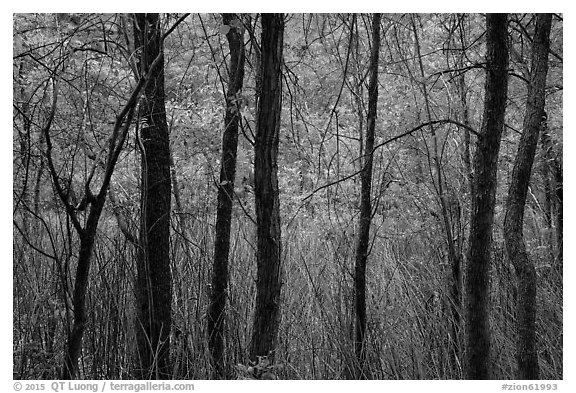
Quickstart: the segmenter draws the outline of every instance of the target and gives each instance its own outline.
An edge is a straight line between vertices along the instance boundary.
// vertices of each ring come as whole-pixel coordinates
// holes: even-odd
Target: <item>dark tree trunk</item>
[[[39,166],[36,178],[34,190],[34,200],[33,204],[34,212],[39,212],[40,202],[41,189],[43,173],[45,168],[45,161],[43,155],[40,155],[39,160]],[[44,136],[39,134],[39,139],[38,143],[41,151],[44,151]]]
[[[140,230],[140,241],[137,265],[137,286],[136,290],[138,309],[136,326],[139,363],[137,367],[141,379],[169,379],[171,375],[170,354],[171,306],[171,277],[169,248],[171,192],[169,138],[165,107],[163,58],[161,56],[161,64],[153,69],[140,104],[140,113],[138,142],[142,151],[141,221]],[[135,19],[135,42],[141,53],[139,64],[141,76],[146,74],[157,57],[163,54],[160,22],[158,14],[136,14]]]
[[[551,144],[549,135],[546,127],[542,127],[541,134],[542,161],[541,173],[544,189],[544,193],[543,210],[546,223],[546,228],[551,232],[553,228],[553,189],[552,185],[553,179],[551,179],[551,165],[550,160]],[[553,242],[553,237],[550,232],[550,241]]]
[[[562,253],[563,245],[563,183],[562,164],[558,156],[562,152],[555,151],[554,146],[545,126],[542,130],[541,140],[544,160],[543,169],[543,175],[545,183],[545,212],[548,228],[552,229],[554,227],[553,223],[555,220],[555,233],[556,237],[555,242],[556,243],[555,268],[558,272],[562,273],[562,263],[563,257]]]
[[[62,374],[62,379],[66,380],[78,378],[79,374],[78,362],[82,349],[83,334],[85,330],[87,319],[85,299],[88,286],[90,265],[97,227],[104,203],[105,199],[101,197],[92,205],[87,222],[86,227],[79,232],[80,242],[80,247],[74,285],[72,303],[74,320],[72,330],[68,338]]]
[[[555,208],[556,220],[557,252],[556,268],[561,276],[563,269],[563,172],[562,163],[558,157],[555,157],[553,161],[555,184],[554,183],[555,190],[556,204]]]
[[[22,119],[22,128],[18,127],[13,128],[18,131],[19,153],[19,157],[21,160],[19,168],[14,167],[14,176],[21,171],[21,187],[20,196],[14,207],[15,210],[22,200],[26,201],[32,155],[32,149],[33,143],[30,114],[30,109],[26,92],[24,81],[26,77],[25,68],[26,62],[21,58],[18,68],[18,83],[22,83],[18,93],[20,93],[18,99],[21,103],[20,112]],[[43,134],[40,132],[38,143],[40,146],[40,151],[43,152]],[[34,212],[38,212],[36,201],[36,190],[35,188]],[[43,165],[43,155],[39,154],[40,165],[41,169]],[[27,224],[27,215],[23,215],[23,222]],[[39,175],[41,175],[42,170],[39,168]],[[25,229],[29,225],[24,225]]]
[[[474,193],[472,189],[473,179],[473,173],[471,161],[471,142],[470,133],[466,131],[467,132],[463,132],[463,138],[462,159],[464,163],[464,167],[466,174],[468,191],[471,195]],[[458,84],[458,90],[461,106],[461,120],[464,125],[470,126],[469,111],[466,90],[465,78],[463,74],[459,79]]]
[[[257,289],[255,313],[251,343],[250,358],[255,362],[259,356],[270,356],[273,360],[281,314],[280,296],[282,283],[281,252],[281,236],[279,194],[277,173],[278,169],[277,163],[282,91],[281,69],[282,61],[284,22],[282,14],[262,14],[261,63],[261,85],[256,128],[254,176],[255,184],[255,204],[257,220]]]
[[[54,188],[64,207],[68,216],[80,238],[80,247],[73,291],[72,300],[74,320],[72,330],[67,339],[62,372],[62,379],[70,379],[77,378],[79,373],[78,361],[82,350],[82,340],[87,321],[86,308],[86,293],[88,288],[91,259],[98,225],[110,185],[111,178],[134,116],[135,106],[141,91],[147,84],[150,79],[150,74],[145,74],[138,82],[128,101],[116,117],[109,142],[109,148],[104,166],[104,172],[101,185],[96,196],[92,194],[91,187],[92,176],[89,177],[84,185],[84,196],[78,207],[72,204],[71,195],[73,191],[71,187],[71,179],[68,179],[67,185],[63,183],[54,164],[52,153],[53,147],[50,135],[50,129],[56,113],[58,96],[58,83],[53,79],[52,84],[52,106],[42,129],[46,145],[45,157]],[[81,225],[76,211],[81,210],[80,206],[89,211],[85,226]],[[159,56],[152,63],[151,71],[157,68]]]
[[[463,228],[466,224],[468,216],[469,209],[463,209],[458,218],[460,225],[458,236],[458,251],[457,258],[453,261],[451,270],[452,276],[451,290],[452,310],[452,323],[454,351],[456,363],[454,365],[458,370],[462,370],[461,364],[463,335],[462,320],[463,311],[462,307],[463,289],[462,275],[463,266],[464,244]],[[472,188],[473,182],[473,173],[471,159],[471,139],[470,132],[464,131],[462,134],[462,148],[461,155],[464,166],[465,176],[466,180],[459,191],[464,195],[469,195],[469,197],[464,197],[465,203],[468,207],[468,202],[474,193]],[[460,103],[460,120],[465,126],[470,126],[470,114],[467,95],[467,87],[464,73],[456,81],[458,95]],[[464,24],[466,19],[466,15],[461,15],[462,20],[459,26],[459,31],[460,47],[463,49],[468,45],[466,37],[466,28]],[[464,65],[465,54],[464,52],[459,56],[457,66],[463,69]]]
[[[497,180],[497,164],[502,132],[504,127],[505,110],[507,101],[508,75],[507,14],[487,14],[487,65],[483,119],[481,133],[478,139],[474,159],[474,178],[471,223],[465,285],[466,289],[466,361],[466,378],[471,379],[490,379],[490,346],[489,305],[489,275],[491,259],[492,234]]]
[[[229,81],[226,97],[225,127],[223,136],[220,181],[218,188],[218,198],[214,258],[213,264],[211,301],[208,313],[208,323],[209,345],[213,363],[213,379],[224,379],[228,377],[224,359],[224,330],[227,289],[229,277],[228,266],[228,258],[230,246],[230,235],[236,167],[239,122],[240,120],[241,94],[244,76],[244,50],[242,21],[235,14],[223,14],[223,23],[231,28],[226,35],[230,48]]]
[[[539,14],[537,18],[532,53],[531,75],[522,134],[513,168],[511,182],[508,194],[504,224],[504,232],[507,254],[515,269],[518,281],[517,312],[517,361],[518,366],[517,379],[539,379],[539,372],[536,336],[536,304],[537,280],[534,262],[529,258],[523,238],[523,221],[527,193],[540,130],[544,120],[545,92],[548,63],[549,37],[551,26],[551,14]]]
[[[371,197],[373,154],[375,135],[375,126],[377,115],[378,87],[378,66],[380,43],[380,23],[381,15],[376,13],[373,17],[372,26],[372,50],[370,60],[370,77],[368,89],[368,103],[367,126],[362,170],[360,174],[361,180],[360,211],[356,248],[354,281],[355,295],[355,336],[354,345],[358,367],[355,378],[362,379],[366,378],[365,371],[366,352],[365,343],[366,321],[366,265],[369,251],[371,218],[372,216]]]

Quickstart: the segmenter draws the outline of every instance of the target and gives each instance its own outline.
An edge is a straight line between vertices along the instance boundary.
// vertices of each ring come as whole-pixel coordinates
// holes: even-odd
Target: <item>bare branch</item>
[[[373,152],[379,148],[413,133],[423,128],[431,125],[452,124],[456,125],[472,133],[478,137],[481,135],[475,130],[469,126],[454,120],[448,119],[443,119],[441,120],[436,120],[427,122],[420,125],[404,133],[391,138],[381,143],[374,147]]]
[[[154,60],[146,74],[140,78],[130,98],[116,119],[113,132],[109,142],[109,149],[106,164],[104,177],[102,185],[97,197],[99,199],[104,197],[109,186],[111,177],[113,173],[116,162],[121,151],[128,132],[141,91],[145,88],[152,74],[163,59],[163,55],[161,52]]]
[[[162,41],[163,41],[172,33],[175,28],[187,18],[190,14],[191,13],[186,13],[178,19],[164,34],[162,37]]]
[[[372,151],[372,154],[379,148],[400,139],[413,133],[421,129],[431,125],[442,124],[453,124],[466,130],[472,133],[478,137],[480,137],[479,133],[471,127],[454,120],[448,119],[444,119],[442,120],[436,120],[424,123],[406,132],[391,138],[375,146]],[[326,188],[340,183],[354,177],[363,171],[359,170],[345,177],[326,184],[321,186],[317,188],[308,195],[301,201],[306,201],[319,191]],[[362,157],[357,157],[356,160]]]
[[[55,116],[57,103],[58,93],[57,91],[58,87],[56,81],[51,78],[52,86],[52,102],[49,114],[42,128],[42,133],[44,134],[46,142],[46,153],[48,166],[53,182],[54,186],[59,197],[64,205],[66,210],[69,215],[76,230],[79,234],[83,234],[83,229],[78,219],[73,206],[69,201],[69,195],[70,189],[65,191],[60,182],[52,157],[52,143],[50,135],[50,129]],[[71,182],[70,184],[69,189],[71,186]]]
[[[356,176],[357,175],[362,172],[362,169],[359,170],[345,177],[318,187],[302,200],[303,202],[310,198],[319,191],[328,187],[338,184]]]

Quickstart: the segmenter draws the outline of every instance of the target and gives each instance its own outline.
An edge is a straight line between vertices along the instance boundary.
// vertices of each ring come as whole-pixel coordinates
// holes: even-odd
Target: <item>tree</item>
[[[559,154],[548,131],[547,115],[545,113],[546,119],[543,120],[541,132],[541,146],[543,153],[542,174],[545,185],[544,186],[545,199],[544,204],[546,222],[548,230],[552,231],[554,226],[553,223],[555,220],[555,236],[551,233],[549,237],[552,244],[552,238],[555,237],[555,264],[554,269],[561,275],[562,273],[563,247],[563,173],[561,159],[561,151]]]
[[[380,26],[381,14],[374,13],[372,23],[372,43],[370,61],[370,77],[368,91],[368,102],[367,125],[365,140],[365,149],[361,153],[363,158],[360,176],[361,181],[360,210],[356,247],[354,280],[355,298],[355,338],[354,342],[355,352],[358,363],[357,378],[366,378],[365,370],[366,354],[365,342],[366,326],[366,267],[370,246],[370,228],[372,216],[371,196],[372,180],[373,155],[375,135],[375,127],[377,116],[378,88],[378,67],[380,44]]]
[[[524,209],[540,130],[546,119],[544,114],[546,81],[548,66],[549,38],[552,18],[552,14],[538,14],[536,21],[536,27],[532,47],[532,58],[528,94],[522,134],[514,164],[506,205],[506,215],[504,221],[504,235],[508,257],[515,268],[518,284],[517,307],[517,349],[518,379],[539,379],[539,373],[536,332],[536,302],[537,280],[535,267],[527,252],[523,235]]]
[[[50,132],[57,109],[60,70],[54,69],[50,81],[52,98],[49,113],[42,127],[42,132],[46,142],[46,154],[48,167],[55,190],[69,217],[79,237],[80,243],[72,298],[73,326],[67,340],[61,379],[72,379],[78,377],[78,359],[82,350],[82,342],[87,323],[86,296],[88,285],[90,268],[95,240],[99,222],[104,206],[111,178],[131,124],[140,92],[146,85],[150,77],[149,73],[143,75],[134,89],[130,97],[115,119],[113,129],[108,141],[107,152],[104,148],[101,153],[106,152],[105,159],[95,159],[83,187],[83,198],[79,203],[75,203],[71,179],[66,180],[61,178],[53,157],[53,144]],[[102,167],[103,171],[100,186],[97,193],[93,194],[91,184],[98,169]],[[79,211],[87,211],[84,225],[80,224]],[[154,58],[151,63],[150,70],[155,69],[159,60]]]
[[[136,328],[138,347],[138,371],[142,378],[169,379],[171,375],[170,355],[171,306],[170,233],[171,189],[169,138],[165,107],[163,42],[159,14],[135,14],[134,26],[135,46],[140,49],[139,68],[140,76],[151,72],[150,81],[140,102],[137,137],[142,156],[141,163],[141,216],[137,266],[137,303],[138,315]],[[152,69],[153,62],[156,58],[160,59],[158,67]]]
[[[100,19],[102,28],[92,29],[94,20],[99,16],[89,15],[58,14],[56,21],[57,28],[64,34],[49,45],[58,47],[75,35],[73,45],[65,51],[58,51],[46,59],[46,63],[38,62],[49,74],[48,80],[43,82],[45,95],[42,101],[48,103],[47,114],[40,128],[40,132],[45,141],[45,157],[54,190],[66,213],[68,222],[76,232],[79,243],[75,276],[70,297],[68,278],[68,265],[60,266],[58,270],[64,293],[65,305],[69,305],[69,295],[73,323],[71,330],[67,330],[63,364],[60,376],[64,380],[80,377],[79,358],[82,352],[84,334],[89,323],[90,314],[87,305],[88,288],[91,280],[90,272],[98,227],[104,208],[112,178],[134,117],[140,94],[147,86],[151,74],[159,64],[159,57],[151,58],[149,70],[138,79],[136,85],[130,88],[127,100],[121,93],[102,107],[108,114],[116,109],[110,102],[125,102],[111,118],[112,132],[92,133],[96,145],[90,146],[87,136],[86,113],[99,104],[93,93],[94,86],[102,83],[101,73],[92,74],[88,72],[88,55],[84,60],[77,54],[90,53],[95,63],[110,61],[115,51],[106,52],[98,47],[97,39],[89,43],[86,39],[96,32],[103,34],[102,40],[106,43],[107,36],[118,28]],[[77,132],[67,133],[62,139],[60,119],[70,117],[70,107],[74,108],[77,103],[67,107],[61,98],[82,101],[80,126]],[[65,88],[75,88],[67,77],[68,73],[77,71],[78,60],[86,72],[85,79],[81,78],[86,90],[79,96],[67,96]],[[90,129],[100,128],[107,129],[101,118],[90,118]],[[84,175],[75,174],[75,160],[84,158]],[[31,48],[17,55],[23,58],[27,56],[34,59],[37,48]],[[78,141],[71,156],[67,155],[74,141]],[[68,232],[69,247],[72,248],[73,235]],[[75,157],[77,151],[83,151],[79,158]],[[70,22],[66,25],[59,27],[66,20]]]
[[[337,378],[452,379],[468,377],[467,345],[482,345],[481,340],[466,338],[469,290],[484,304],[484,327],[493,351],[476,362],[494,379],[516,378],[517,276],[505,253],[504,222],[508,190],[525,117],[537,14],[508,14],[506,30],[486,35],[486,14],[382,14],[378,35],[373,13],[283,15],[281,38],[273,15],[253,15],[107,14],[14,14],[13,19],[13,373],[16,379],[59,379],[65,369],[69,378],[124,380],[154,378],[193,379],[231,378],[332,379]],[[552,14],[545,106],[548,119],[540,124],[541,150],[535,154],[531,177],[525,202],[523,241],[537,275],[536,340],[540,379],[559,379],[563,373],[561,260],[563,107],[562,14]],[[472,239],[471,247],[490,252],[483,292],[477,290],[478,276],[467,275],[469,240],[472,212],[474,228],[493,233],[492,245]],[[486,63],[486,42],[507,35],[509,53],[507,98],[493,103],[494,92],[502,87],[494,73],[494,55]],[[497,164],[473,161],[478,149],[483,160],[495,160],[493,129],[505,106],[505,123],[498,157],[495,199],[471,205],[489,187],[473,185]],[[169,133],[171,198],[159,183],[168,182],[165,161]],[[486,205],[493,204],[493,228],[486,231]],[[95,224],[102,188],[107,199]],[[259,176],[256,207],[254,172]],[[150,212],[173,205],[160,216]],[[483,129],[484,98],[489,104]],[[171,274],[166,286],[157,283]]]
[[[229,278],[228,265],[228,258],[230,246],[230,235],[236,166],[239,125],[240,119],[241,97],[244,75],[244,64],[245,60],[243,36],[244,28],[240,17],[234,14],[222,14],[223,23],[228,29],[226,34],[230,51],[229,74],[228,88],[226,94],[225,130],[223,134],[220,179],[218,186],[218,199],[212,280],[212,287],[211,300],[208,315],[208,327],[209,343],[213,364],[213,375],[215,379],[226,378],[227,374],[224,360],[224,344],[225,312],[228,282]]]
[[[483,119],[481,132],[476,143],[474,158],[474,177],[471,221],[465,283],[466,297],[466,378],[471,379],[490,379],[490,354],[489,295],[489,276],[491,260],[492,233],[497,182],[498,157],[503,129],[507,98],[508,74],[507,14],[487,14],[486,19],[486,76]]]
[[[431,167],[432,183],[437,194],[441,212],[443,228],[446,240],[446,246],[448,257],[448,261],[451,268],[450,283],[450,309],[452,329],[452,337],[450,341],[451,351],[454,356],[453,366],[456,370],[459,362],[459,339],[461,328],[460,316],[461,312],[461,252],[456,247],[454,227],[449,210],[448,193],[444,177],[442,163],[442,153],[439,147],[438,136],[435,127],[432,123],[433,119],[428,89],[424,81],[420,85],[425,104],[427,119],[430,123],[429,127],[433,142],[432,149],[433,170]],[[415,41],[421,80],[426,81],[419,39],[414,16],[411,17]],[[464,134],[468,135],[469,140],[469,132],[465,129]]]
[[[282,279],[280,209],[277,171],[279,167],[277,163],[282,93],[282,84],[281,73],[283,49],[284,18],[282,14],[262,14],[261,57],[261,79],[255,140],[254,181],[255,203],[257,223],[257,256],[256,303],[250,351],[250,358],[256,362],[260,356],[269,356],[273,361],[281,315],[281,293]]]

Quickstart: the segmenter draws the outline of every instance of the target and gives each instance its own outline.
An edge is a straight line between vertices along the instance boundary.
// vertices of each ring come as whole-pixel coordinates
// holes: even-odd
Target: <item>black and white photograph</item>
[[[545,13],[436,12],[36,13],[12,13],[12,375],[14,391],[109,391],[203,390],[200,381],[382,381],[374,391],[385,391],[387,381],[499,380],[491,390],[560,390],[564,376],[563,153],[563,14],[551,8]],[[509,11],[534,10],[530,7],[509,7]]]

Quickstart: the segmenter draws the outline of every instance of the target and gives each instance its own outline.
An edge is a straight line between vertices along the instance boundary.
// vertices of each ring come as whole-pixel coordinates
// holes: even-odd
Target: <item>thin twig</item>
[[[372,154],[378,149],[388,144],[400,139],[413,133],[423,128],[431,125],[440,124],[453,124],[463,128],[468,131],[472,133],[478,137],[481,135],[475,130],[469,126],[461,123],[457,121],[450,119],[443,119],[441,120],[436,120],[424,123],[406,132],[391,138],[379,144],[372,149]],[[342,178],[318,187],[301,201],[305,201],[310,198],[319,191],[326,188],[337,184],[352,178],[362,172],[362,170],[359,170],[351,174]],[[363,157],[362,156],[355,159],[354,161]]]

